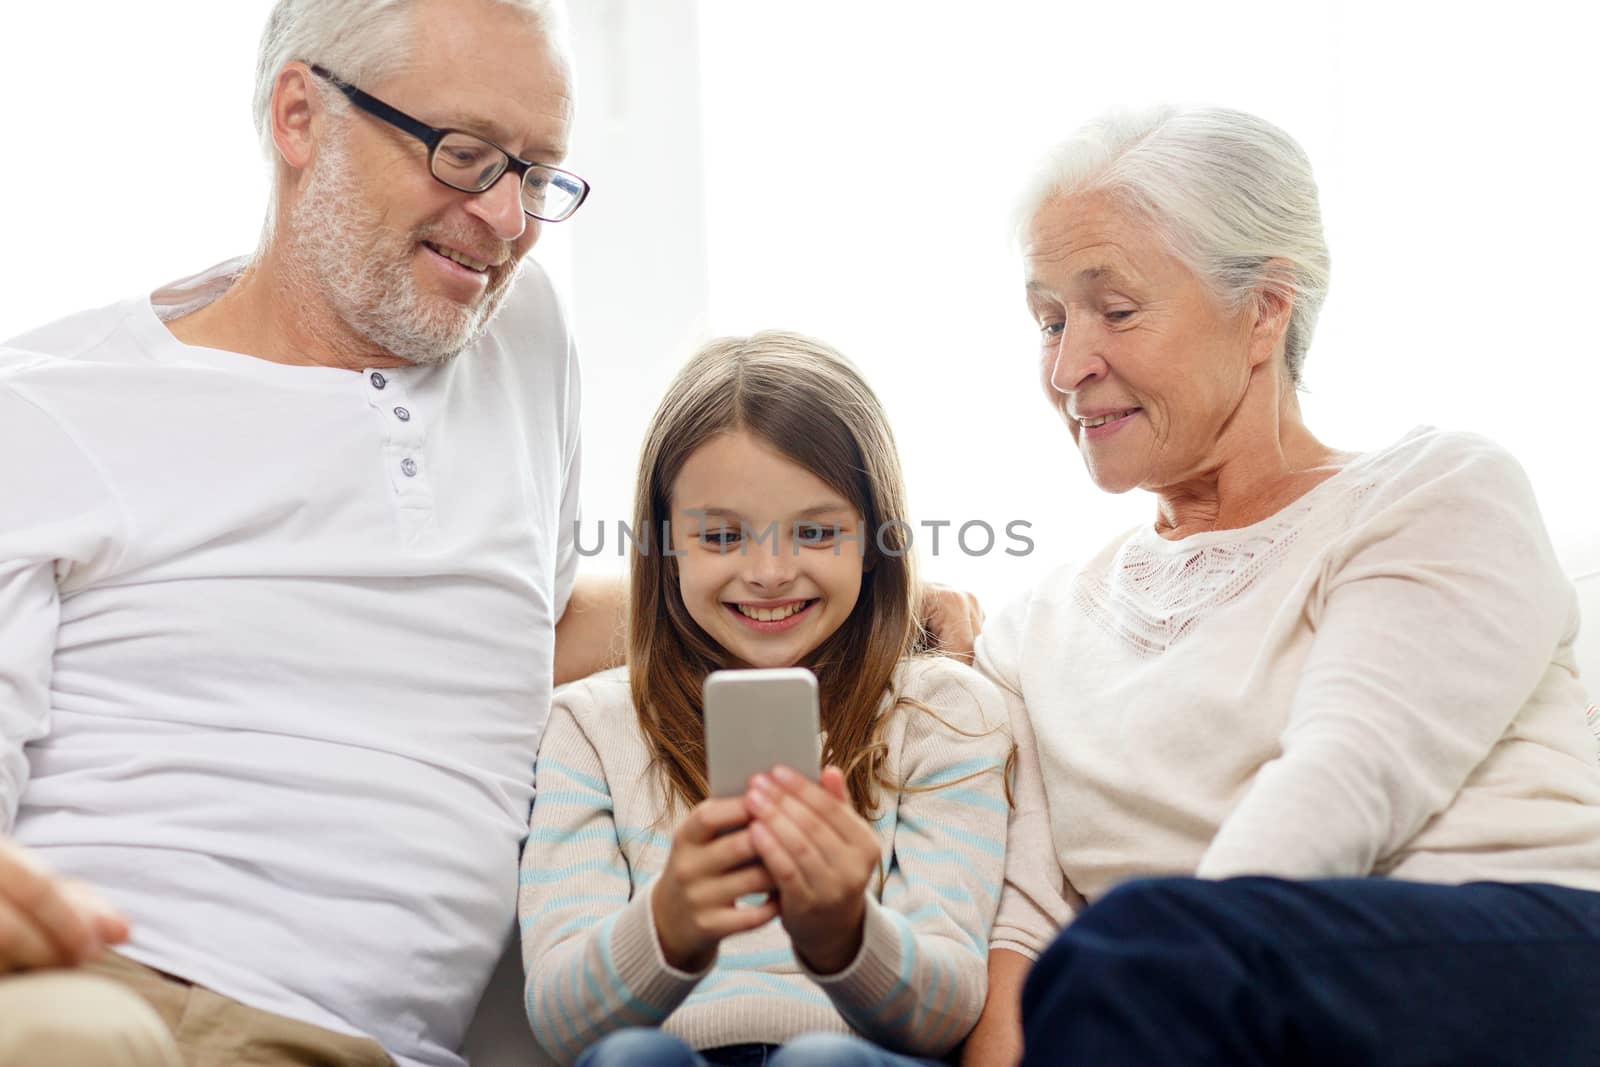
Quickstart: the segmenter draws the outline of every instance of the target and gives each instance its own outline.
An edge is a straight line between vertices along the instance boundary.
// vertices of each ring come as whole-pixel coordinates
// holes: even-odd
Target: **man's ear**
[[[1253,366],[1263,365],[1282,350],[1297,296],[1294,274],[1288,260],[1272,259],[1265,264],[1254,297],[1256,315],[1251,338],[1251,361]]]
[[[275,79],[268,117],[273,141],[282,162],[295,171],[303,171],[313,159],[320,117],[325,116],[314,80],[315,76],[304,62],[295,61],[284,66]]]

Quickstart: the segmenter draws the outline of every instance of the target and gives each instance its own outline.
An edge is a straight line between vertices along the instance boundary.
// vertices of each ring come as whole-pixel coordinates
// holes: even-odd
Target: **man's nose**
[[[528,218],[522,206],[522,182],[519,176],[508,170],[489,188],[470,197],[467,210],[485,221],[500,239],[510,242],[520,239],[527,228]]]

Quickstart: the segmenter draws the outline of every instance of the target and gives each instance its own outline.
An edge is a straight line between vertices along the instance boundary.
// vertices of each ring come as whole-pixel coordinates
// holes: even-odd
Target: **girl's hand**
[[[710,798],[695,806],[676,830],[665,868],[652,886],[651,908],[658,939],[666,962],[679,970],[695,973],[705,970],[714,962],[721,939],[757,927],[777,916],[777,905],[770,899],[758,906],[737,906],[736,901],[744,895],[771,892],[774,881],[757,859],[742,798]]]
[[[861,949],[866,906],[865,892],[881,861],[880,847],[868,822],[852,808],[842,771],[833,766],[824,769],[819,786],[789,768],[778,766],[769,774],[753,775],[745,799],[754,820],[747,831],[758,855],[778,887],[778,911],[799,959],[817,974],[834,974],[846,968]]]

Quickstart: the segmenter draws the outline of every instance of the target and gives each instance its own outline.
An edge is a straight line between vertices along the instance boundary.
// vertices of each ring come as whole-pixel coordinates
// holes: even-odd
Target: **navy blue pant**
[[[1025,1067],[1062,1064],[1086,1067],[1278,1067],[1492,1067],[1593,1067],[1600,1064],[1600,893],[1536,884],[1429,885],[1374,878],[1298,882],[1246,877],[1218,882],[1174,878],[1129,882],[1108,894],[1067,927],[1034,967],[1024,987]]]

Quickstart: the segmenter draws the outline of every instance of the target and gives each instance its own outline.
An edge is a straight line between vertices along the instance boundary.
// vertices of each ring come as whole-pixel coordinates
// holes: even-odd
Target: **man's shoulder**
[[[127,300],[72,313],[0,342],[0,348],[31,355],[35,364],[44,356],[59,361],[116,362],[143,361],[143,357],[131,343],[118,343],[128,326],[132,303]],[[11,357],[0,361],[0,369],[9,369],[16,365]]]

